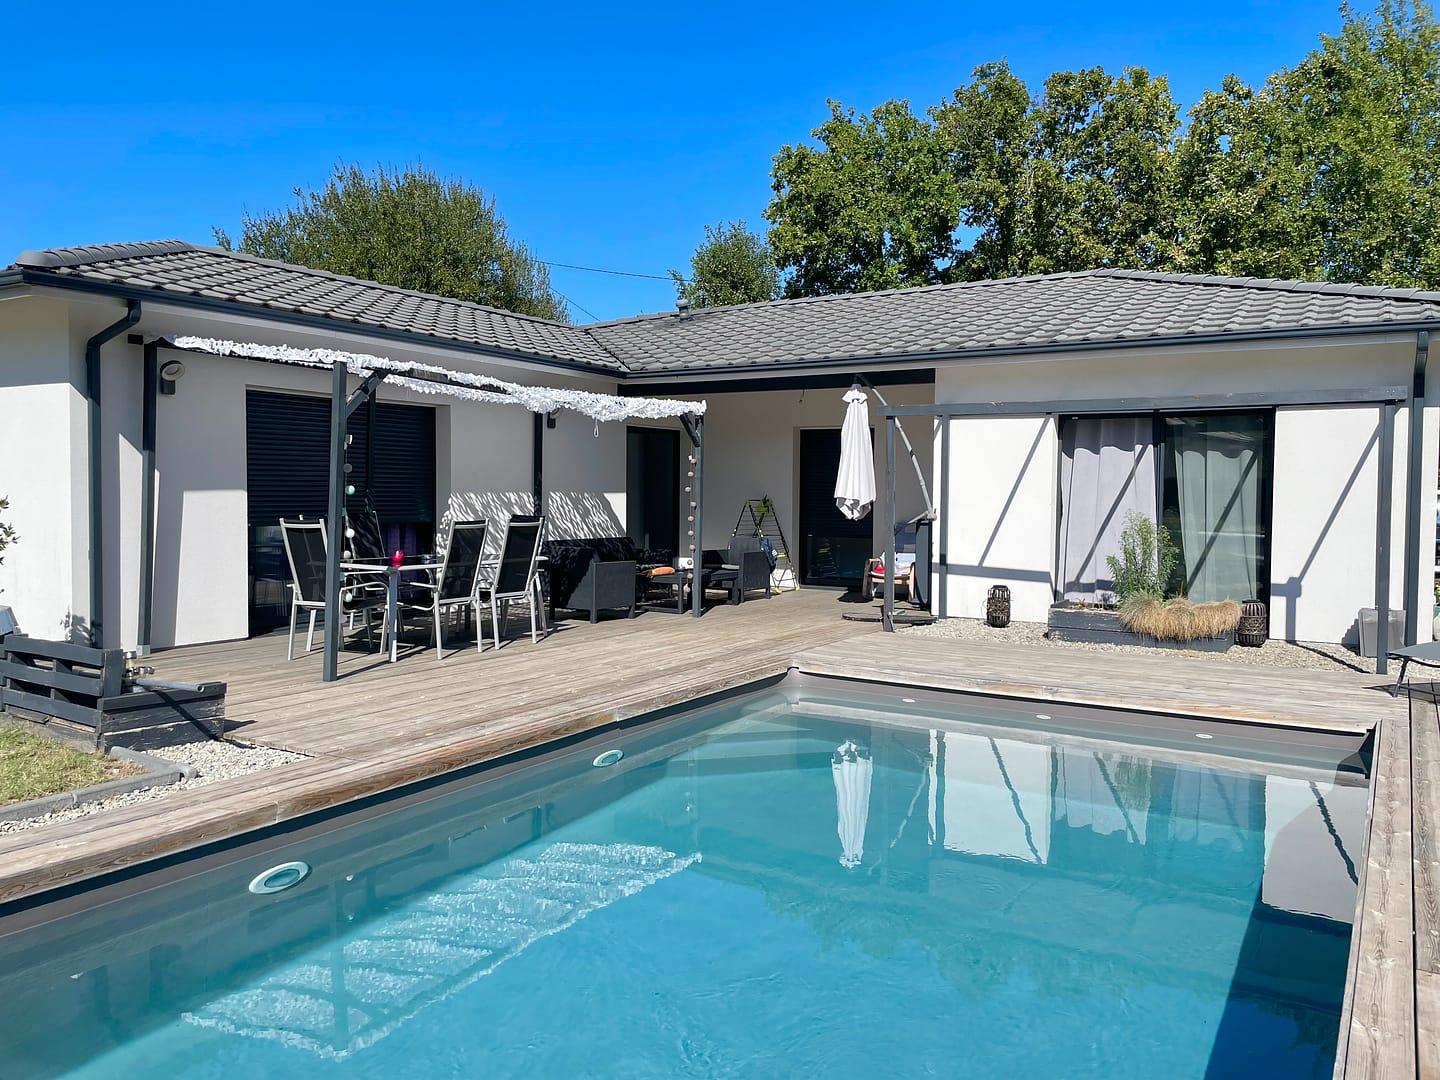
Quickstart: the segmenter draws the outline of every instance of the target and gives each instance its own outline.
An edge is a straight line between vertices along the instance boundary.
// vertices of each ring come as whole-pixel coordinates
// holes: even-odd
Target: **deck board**
[[[1382,715],[1405,715],[1405,700],[1388,697],[1389,683],[1376,676],[1349,672],[1301,671],[1240,666],[1206,658],[1186,657],[1157,651],[1155,655],[1106,653],[1044,646],[1016,646],[899,635],[897,647],[879,651],[868,641],[839,641],[807,652],[803,670],[822,675],[874,678],[920,686],[1093,706],[1114,707],[1358,733],[1371,730]]]
[[[1351,968],[1335,1075],[1348,1079],[1416,1076],[1417,1042],[1414,953],[1414,907],[1412,848],[1410,721],[1408,715],[1388,714],[1378,729],[1372,784],[1372,812],[1356,918],[1352,934]]]

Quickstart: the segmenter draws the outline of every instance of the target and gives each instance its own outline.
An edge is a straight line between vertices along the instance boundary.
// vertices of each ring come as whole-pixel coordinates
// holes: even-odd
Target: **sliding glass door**
[[[1162,518],[1180,552],[1178,592],[1197,602],[1268,597],[1269,507],[1272,456],[1270,452],[1273,413],[1249,412],[1244,413],[1201,413],[1163,416],[1164,472]]]
[[[1117,553],[1127,513],[1136,511],[1165,525],[1180,555],[1168,591],[1197,601],[1268,599],[1269,530],[1273,411],[1247,411],[1062,418],[1061,437],[1058,592],[1066,599],[1090,602],[1105,600],[1112,588],[1105,557]]]

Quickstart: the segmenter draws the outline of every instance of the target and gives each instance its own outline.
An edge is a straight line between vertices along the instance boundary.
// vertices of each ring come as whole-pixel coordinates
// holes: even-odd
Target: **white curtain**
[[[1187,596],[1194,601],[1243,600],[1256,596],[1259,522],[1259,489],[1264,422],[1255,417],[1222,415],[1210,417],[1184,417],[1170,421],[1168,439],[1174,457],[1180,516],[1180,542],[1183,555]]]
[[[1059,562],[1061,591],[1065,599],[1096,603],[1112,587],[1105,556],[1118,554],[1120,536],[1128,513],[1134,510],[1156,519],[1156,481],[1152,418],[1145,416],[1113,419],[1078,418],[1062,427],[1060,558]]]

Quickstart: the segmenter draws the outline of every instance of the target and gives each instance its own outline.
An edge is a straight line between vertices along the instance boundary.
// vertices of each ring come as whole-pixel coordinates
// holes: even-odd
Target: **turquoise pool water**
[[[786,683],[485,779],[285,837],[97,896],[102,902],[43,922],[36,911],[0,919],[0,1076],[88,1078],[655,1077],[1317,1077],[1329,1074],[1334,1053],[1366,807],[1366,779],[1346,744],[1262,742],[1221,727],[1206,741],[1182,725],[1159,729],[1049,707],[1047,712],[898,690]],[[294,858],[313,866],[304,883],[270,897],[246,891],[258,871]],[[626,755],[607,769],[590,763],[611,746]]]

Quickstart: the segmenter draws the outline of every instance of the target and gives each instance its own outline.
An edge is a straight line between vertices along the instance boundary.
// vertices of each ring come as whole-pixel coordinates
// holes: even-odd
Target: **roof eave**
[[[445,348],[478,356],[512,360],[575,373],[621,380],[627,375],[625,371],[594,364],[490,346],[477,345],[453,339],[414,333],[233,301],[161,289],[137,287],[120,283],[102,282],[39,270],[13,268],[0,273],[13,276],[15,283],[127,299],[135,299],[220,313],[263,318],[308,328],[341,331],[405,344]]]
[[[625,381],[636,384],[690,378],[710,378],[718,375],[755,376],[770,372],[808,371],[826,368],[847,369],[878,365],[893,366],[910,365],[919,367],[952,361],[1087,352],[1232,344],[1257,341],[1303,340],[1334,337],[1365,336],[1381,333],[1410,333],[1440,329],[1440,318],[1435,319],[1356,324],[1343,324],[1321,327],[1284,328],[1201,335],[1187,335],[970,349],[897,354],[869,354],[850,357],[830,357],[754,365],[735,365],[631,371]]]

